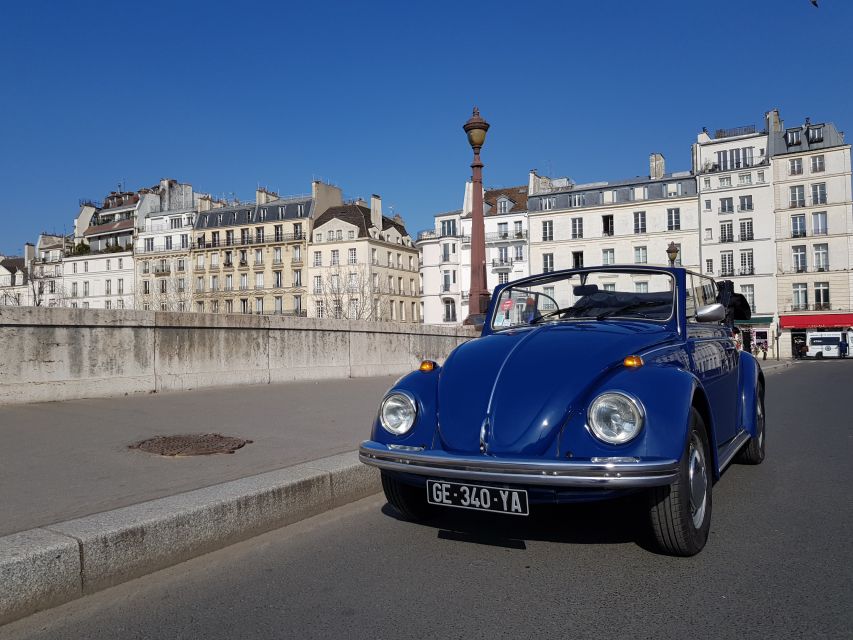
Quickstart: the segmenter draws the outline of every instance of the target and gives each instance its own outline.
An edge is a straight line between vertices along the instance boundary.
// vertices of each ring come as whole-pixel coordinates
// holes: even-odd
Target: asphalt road
[[[378,496],[265,535],[0,628],[1,638],[429,638],[745,638],[853,638],[853,501],[851,497],[853,362],[803,362],[768,378],[768,458],[761,467],[732,466],[715,486],[713,524],[709,544],[698,557],[681,559],[657,555],[646,544],[639,516],[627,502],[541,509],[528,520],[451,511],[428,526],[400,522]]]

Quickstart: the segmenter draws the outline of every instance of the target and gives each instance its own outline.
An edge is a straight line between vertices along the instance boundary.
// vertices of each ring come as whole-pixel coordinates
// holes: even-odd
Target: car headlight
[[[407,393],[399,392],[392,392],[382,402],[379,413],[380,421],[384,429],[395,435],[402,435],[408,432],[414,424],[417,414],[416,404],[413,397]]]
[[[642,428],[644,420],[644,413],[641,405],[637,400],[625,394],[616,392],[608,392],[597,396],[590,405],[588,412],[588,423],[594,435],[599,439],[609,444],[622,444],[628,442],[638,435]]]

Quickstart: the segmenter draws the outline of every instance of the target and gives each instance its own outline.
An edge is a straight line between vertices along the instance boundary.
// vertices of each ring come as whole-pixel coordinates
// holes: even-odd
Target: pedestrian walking
[[[762,359],[764,361],[766,361],[767,357],[767,347],[766,343],[761,345]]]
[[[848,343],[846,337],[842,337],[842,339],[839,345],[839,353],[841,358],[846,358],[848,350]]]

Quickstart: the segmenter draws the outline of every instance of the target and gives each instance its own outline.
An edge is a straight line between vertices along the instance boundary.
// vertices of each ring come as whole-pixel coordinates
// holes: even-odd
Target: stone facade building
[[[418,285],[418,253],[400,216],[387,217],[382,214],[381,197],[373,195],[369,206],[363,201],[331,207],[315,219],[309,249],[308,283],[311,303],[308,310],[311,317],[327,317],[357,320],[375,320],[405,322],[420,322],[420,299]]]

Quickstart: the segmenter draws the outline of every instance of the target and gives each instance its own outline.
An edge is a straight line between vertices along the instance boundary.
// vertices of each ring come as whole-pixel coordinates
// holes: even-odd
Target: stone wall
[[[23,307],[0,307],[0,404],[112,396],[198,388],[304,380],[400,374],[413,370],[423,358],[442,362],[455,346],[478,335],[470,328],[289,317]]]

